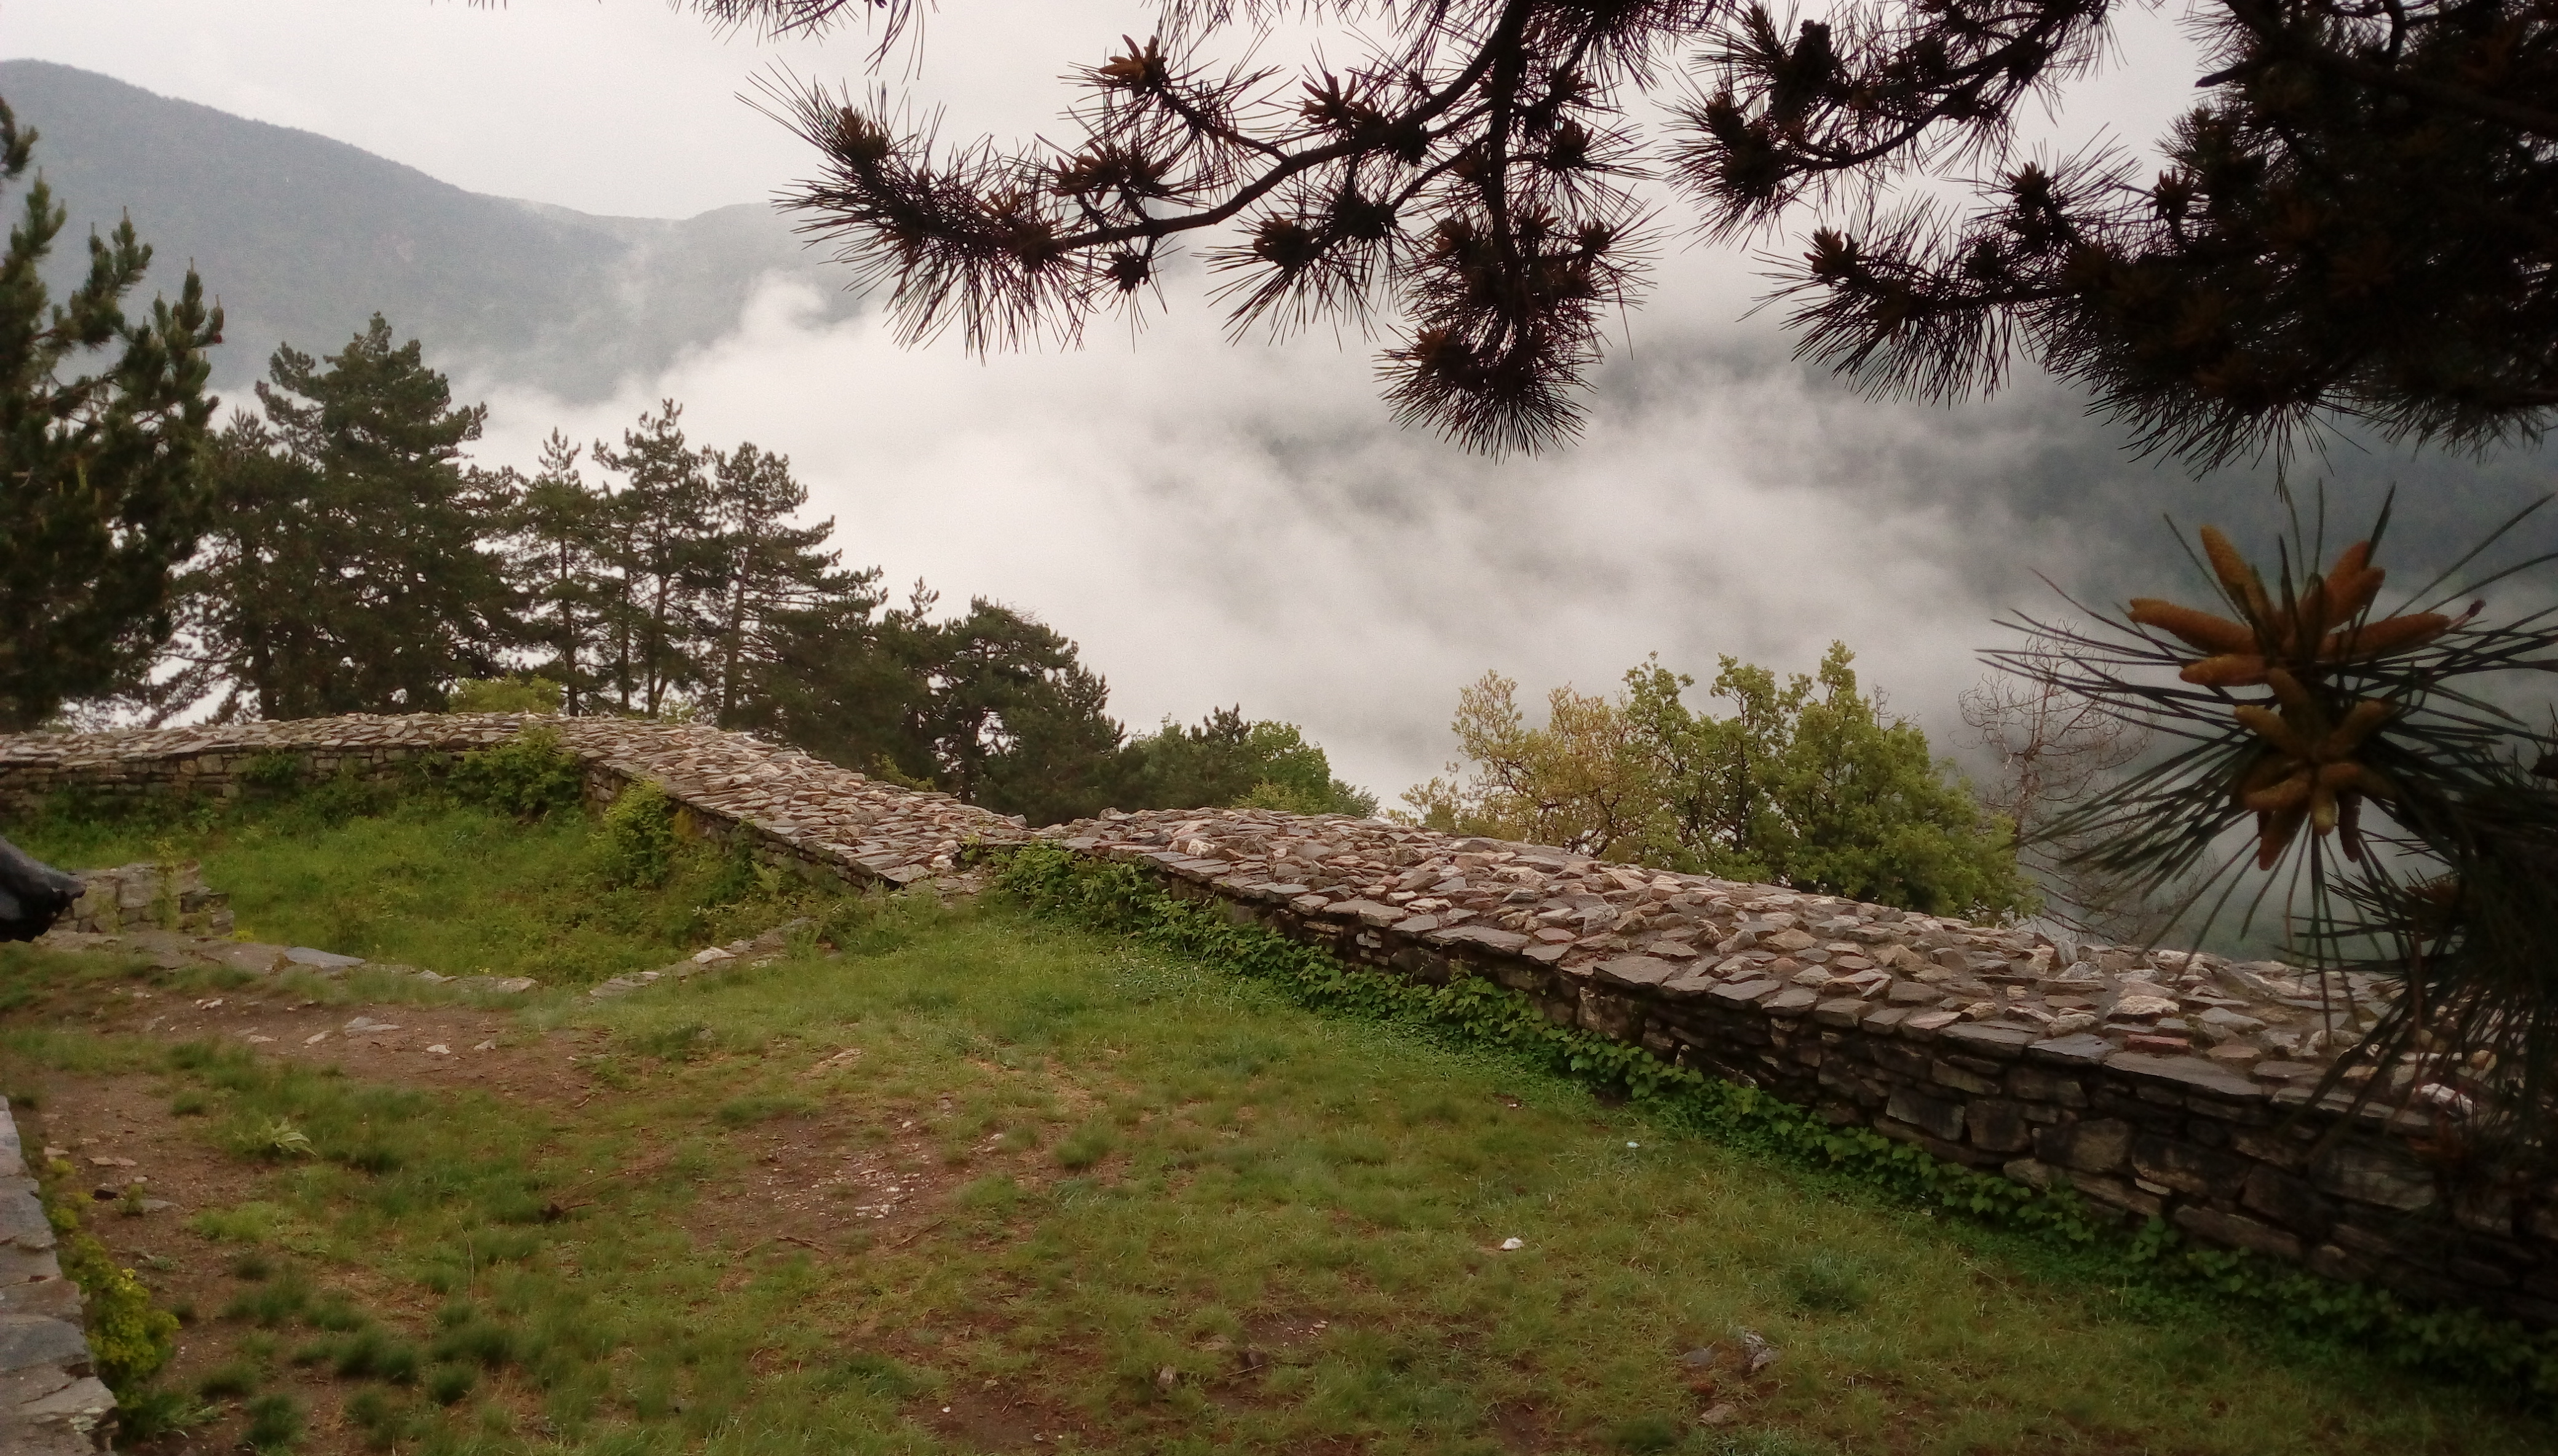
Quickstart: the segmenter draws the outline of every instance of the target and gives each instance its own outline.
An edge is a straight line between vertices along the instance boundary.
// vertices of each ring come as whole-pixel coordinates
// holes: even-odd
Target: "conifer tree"
[[[520,488],[510,524],[513,550],[509,568],[525,605],[527,636],[547,655],[531,669],[562,687],[562,710],[573,717],[584,711],[602,679],[598,675],[604,645],[602,628],[608,593],[605,575],[610,498],[587,483],[577,465],[581,449],[555,429],[544,443],[535,475]]]
[[[198,275],[187,272],[177,303],[155,300],[146,319],[128,319],[122,301],[138,287],[153,256],[126,218],[107,239],[90,236],[88,275],[59,304],[52,302],[39,271],[68,218],[40,176],[29,188],[0,265],[0,732],[31,730],[53,719],[68,702],[146,690],[147,675],[178,626],[177,572],[195,549],[203,519],[202,460],[216,399],[205,390],[210,367],[204,351],[220,341],[221,312],[207,305]],[[0,101],[0,185],[16,183],[31,166],[37,137]]]
[[[784,635],[811,622],[840,618],[848,598],[860,602],[865,617],[879,572],[846,573],[840,570],[841,551],[820,549],[835,533],[832,516],[801,527],[790,520],[806,503],[808,491],[791,476],[788,459],[744,442],[732,450],[712,454],[709,518],[720,553],[715,619],[709,624],[709,688],[718,723],[726,727],[743,726],[756,699],[769,693],[764,679],[777,665]]]
[[[625,433],[619,449],[598,441],[592,456],[600,466],[624,475],[623,489],[612,493],[607,556],[612,578],[607,599],[614,692],[621,710],[654,716],[709,677],[699,649],[704,617],[718,587],[723,555],[712,520],[713,499],[709,453],[690,446],[679,424],[683,406],[668,398]]]
[[[453,680],[494,674],[512,632],[510,598],[488,524],[510,513],[506,481],[467,466],[460,448],[480,435],[485,406],[455,407],[446,378],[425,364],[419,341],[396,345],[388,323],[377,314],[341,352],[318,361],[288,345],[271,357],[270,379],[256,387],[266,418],[240,416],[225,430],[217,461],[212,558],[202,576],[206,646],[226,666],[230,689],[221,711],[280,718],[441,709]]]
[[[1397,412],[1483,449],[1537,448],[1569,436],[1611,313],[1635,298],[1660,237],[1634,180],[1667,174],[1692,194],[1703,233],[1763,237],[1808,207],[1815,226],[1783,284],[1804,351],[1878,391],[1943,397],[1997,385],[2019,355],[2086,387],[2145,444],[2206,463],[2285,444],[2322,417],[2367,421],[2393,436],[2471,446],[2538,433],[2558,405],[2558,245],[2546,223],[2558,195],[2558,5],[2541,0],[2200,0],[2202,101],[2161,142],[2169,165],[2153,179],[2121,150],[2089,144],[2049,163],[2017,146],[2019,111],[2063,95],[2103,62],[2121,7],[2099,0],[1850,0],[1806,19],[1744,0],[1446,0],[1373,9],[1345,0],[1165,0],[1158,33],[1071,71],[1068,132],[1018,151],[945,139],[893,96],[797,85],[777,96],[817,155],[816,175],[789,199],[917,340],[956,328],[978,350],[1076,336],[1098,310],[1142,304],[1185,238],[1202,243],[1237,326],[1372,321],[1395,332],[1381,369]],[[892,37],[920,13],[915,0],[692,0],[722,22],[800,32],[867,17]],[[1216,63],[1282,24],[1369,22],[1305,70]],[[1646,142],[1627,116],[1656,104],[1671,112],[1666,144]],[[1881,208],[1887,187],[1916,175],[1942,183]]]

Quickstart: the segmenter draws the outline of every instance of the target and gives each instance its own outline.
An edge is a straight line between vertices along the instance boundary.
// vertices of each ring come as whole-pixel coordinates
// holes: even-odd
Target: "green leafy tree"
[[[319,361],[286,345],[271,358],[270,380],[256,387],[266,419],[242,416],[225,430],[216,457],[216,506],[210,558],[200,576],[205,644],[231,685],[220,711],[283,719],[350,713],[441,710],[456,679],[495,676],[512,632],[511,599],[490,524],[511,513],[509,482],[468,467],[461,448],[480,434],[486,406],[455,407],[446,377],[426,365],[419,341],[396,344],[388,323],[378,315],[339,353]]]
[[[1307,741],[1295,724],[1245,719],[1239,705],[1215,710],[1195,727],[1167,721],[1157,733],[1128,744],[1123,807],[1254,806],[1306,813],[1373,814],[1375,799],[1333,777],[1325,750]]]
[[[39,273],[68,218],[40,176],[29,189],[0,266],[0,732],[34,729],[76,700],[149,692],[148,674],[179,626],[177,571],[196,549],[203,520],[202,460],[216,399],[206,392],[207,349],[220,341],[221,310],[207,307],[199,277],[188,271],[177,304],[155,299],[146,320],[129,320],[122,301],[139,286],[153,255],[126,218],[109,238],[90,237],[88,276],[57,305]],[[16,183],[30,167],[37,137],[0,101],[0,184]],[[77,371],[96,353],[97,372]]]
[[[1923,732],[1861,690],[1846,648],[1833,643],[1815,674],[1787,678],[1726,656],[1710,691],[1734,707],[1726,718],[1693,712],[1682,697],[1695,680],[1651,661],[1629,672],[1618,700],[1556,689],[1545,727],[1528,727],[1510,680],[1492,673],[1463,693],[1455,726],[1468,762],[1404,796],[1418,821],[1450,831],[1559,844],[1594,855],[1746,881],[1767,882],[1934,913],[1993,919],[2031,909],[2035,899],[2018,870],[2006,824],[1989,816],[1931,755]]]

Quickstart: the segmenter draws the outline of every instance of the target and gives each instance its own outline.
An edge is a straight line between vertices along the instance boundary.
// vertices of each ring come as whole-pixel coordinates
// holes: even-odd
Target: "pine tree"
[[[723,555],[711,517],[713,498],[709,453],[691,448],[680,426],[681,404],[666,398],[654,414],[643,413],[618,449],[599,441],[592,454],[598,465],[625,476],[624,488],[612,494],[608,553],[612,579],[606,602],[613,653],[612,681],[620,709],[652,717],[710,677],[700,650],[708,610],[719,582]]]
[[[420,343],[395,344],[388,323],[377,314],[340,353],[319,361],[287,345],[277,351],[258,393],[266,418],[240,416],[224,431],[217,459],[213,558],[201,578],[207,646],[225,665],[231,689],[221,711],[279,719],[350,713],[440,710],[455,679],[493,675],[512,632],[511,599],[487,525],[511,513],[507,480],[468,467],[460,448],[480,435],[485,406],[454,407],[446,378],[424,364]]]
[[[768,675],[778,666],[781,644],[790,632],[841,620],[851,602],[861,603],[857,616],[866,617],[879,572],[846,573],[838,569],[841,551],[819,549],[835,532],[832,517],[802,527],[789,522],[807,501],[807,490],[791,476],[787,459],[744,442],[731,451],[713,453],[709,516],[720,555],[716,614],[709,631],[708,685],[719,724],[740,727],[753,715],[755,701],[769,695]]]
[[[572,717],[585,711],[601,680],[598,674],[604,652],[604,617],[609,588],[605,580],[610,497],[587,484],[577,466],[581,449],[555,429],[544,443],[535,475],[521,487],[510,523],[512,551],[509,567],[514,586],[525,605],[527,638],[547,655],[531,670],[562,686],[562,710]]]
[[[203,520],[202,460],[216,399],[204,389],[210,368],[204,351],[220,341],[221,310],[207,307],[198,275],[187,272],[177,304],[156,299],[146,320],[128,320],[121,303],[140,283],[153,255],[126,218],[107,239],[89,238],[89,274],[58,305],[38,274],[68,217],[39,176],[0,261],[0,732],[30,730],[50,721],[68,702],[148,691],[147,676],[178,626],[177,570],[195,550]],[[15,183],[30,167],[37,136],[0,101],[0,184]],[[102,352],[98,373],[75,370]]]
[[[1847,213],[1819,219],[1784,287],[1805,351],[1879,391],[1945,397],[1998,384],[2019,355],[2087,387],[2146,444],[2206,463],[2287,444],[2321,418],[2364,420],[2395,436],[2472,446],[2539,433],[2558,406],[2558,5],[2539,0],[2201,0],[2203,101],[2162,142],[2169,166],[2151,181],[2125,153],[2098,143],[2046,163],[2018,147],[2018,113],[2082,81],[2106,57],[2121,8],[2101,0],[1857,0],[1802,19],[1739,0],[1453,0],[1375,10],[1344,0],[1172,0],[1160,35],[1070,72],[1070,133],[1020,151],[939,140],[937,112],[810,84],[777,96],[818,156],[818,173],[788,200],[886,301],[910,341],[957,329],[972,350],[1077,337],[1095,312],[1140,305],[1184,239],[1203,240],[1235,326],[1383,321],[1399,331],[1380,369],[1397,412],[1487,450],[1544,447],[1571,435],[1610,315],[1638,296],[1659,236],[1635,179],[1666,174],[1690,191],[1705,234],[1741,237],[1788,224],[1796,205]],[[894,35],[919,12],[914,0],[692,0],[722,21],[803,32],[866,16]],[[1283,23],[1370,21],[1308,71],[1214,64],[1209,49],[1247,43]],[[1666,145],[1646,143],[1628,114],[1666,108]],[[1871,207],[1913,175],[1942,184]],[[1693,84],[1670,80],[1679,56],[1694,56]]]

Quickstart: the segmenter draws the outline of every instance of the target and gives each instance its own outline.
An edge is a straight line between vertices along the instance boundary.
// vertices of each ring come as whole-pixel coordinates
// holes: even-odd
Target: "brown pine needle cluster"
[[[2349,860],[2362,858],[2356,817],[2363,797],[2395,798],[2388,779],[2355,757],[2367,740],[2399,711],[2392,702],[2364,697],[2334,704],[2321,689],[2327,672],[2342,664],[2373,661],[2423,647],[2458,625],[2453,617],[2429,612],[2367,620],[2386,573],[2370,563],[2370,539],[2347,545],[2325,575],[2312,573],[2296,592],[2287,580],[2279,602],[2268,592],[2259,573],[2217,528],[2204,525],[2200,533],[2206,556],[2240,621],[2155,598],[2133,599],[2128,616],[2134,623],[2159,628],[2205,654],[2180,670],[2183,681],[2212,687],[2267,686],[2273,700],[2239,705],[2232,713],[2262,744],[2231,785],[2237,802],[2257,815],[2259,867],[2275,865],[2306,821],[2319,836],[2342,829],[2341,846]]]

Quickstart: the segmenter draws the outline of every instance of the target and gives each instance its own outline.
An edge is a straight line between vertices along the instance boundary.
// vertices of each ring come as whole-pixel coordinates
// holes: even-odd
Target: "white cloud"
[[[1113,683],[1115,709],[1137,726],[1238,700],[1249,713],[1302,722],[1347,773],[1391,795],[1441,764],[1457,687],[1494,666],[1529,685],[1607,686],[1647,652],[1709,677],[1719,652],[1805,670],[1830,639],[1845,639],[1902,704],[1942,723],[1995,606],[2039,593],[2016,562],[2065,563],[2072,549],[2061,523],[2011,520],[1970,487],[2030,458],[2075,420],[2022,404],[1951,415],[1868,405],[1770,363],[1765,329],[1721,353],[1675,337],[1610,371],[1583,444],[1550,458],[1488,463],[1389,424],[1362,358],[1321,338],[1274,348],[1225,344],[1204,311],[1184,310],[1138,344],[973,362],[947,347],[904,352],[872,320],[822,328],[789,289],[763,295],[739,334],[607,405],[578,408],[503,385],[494,389],[490,455],[521,461],[553,423],[584,439],[617,431],[661,394],[681,399],[696,442],[749,440],[789,454],[855,562],[883,564],[893,584],[923,575],[954,601],[982,593],[1034,611],[1075,639]]]

